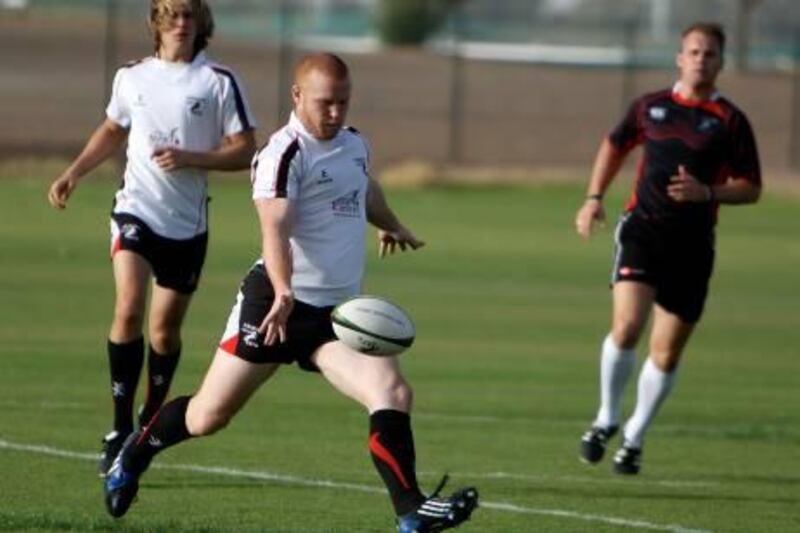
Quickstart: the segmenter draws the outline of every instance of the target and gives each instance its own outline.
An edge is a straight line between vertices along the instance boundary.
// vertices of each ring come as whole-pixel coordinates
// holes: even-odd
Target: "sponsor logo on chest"
[[[331,202],[332,208],[334,216],[347,217],[360,217],[361,213],[359,194],[359,190],[357,189],[340,196]]]

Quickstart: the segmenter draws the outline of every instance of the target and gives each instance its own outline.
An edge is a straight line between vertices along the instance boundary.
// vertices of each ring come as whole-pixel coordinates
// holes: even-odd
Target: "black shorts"
[[[270,346],[264,345],[264,337],[257,330],[273,304],[274,292],[263,265],[257,263],[249,272],[243,281],[231,312],[219,348],[252,363],[274,363],[289,364],[297,362],[298,366],[307,371],[320,371],[310,358],[320,346],[337,339],[334,332],[330,318],[333,307],[317,307],[296,300],[287,323],[287,337],[284,343],[277,342]]]
[[[191,294],[197,289],[207,250],[208,236],[207,232],[187,240],[179,240],[167,238],[154,233],[147,224],[137,217],[126,213],[111,213],[111,257],[119,250],[132,251],[145,258],[151,266],[156,283],[160,286],[185,294]]]
[[[688,323],[695,323],[701,317],[708,291],[709,281],[713,270],[715,253],[713,233],[693,234],[690,228],[667,227],[647,221],[636,215],[627,213],[619,221],[615,235],[615,253],[612,277],[612,284],[621,281],[635,281],[649,284],[656,289],[656,303],[668,311],[675,314]]]

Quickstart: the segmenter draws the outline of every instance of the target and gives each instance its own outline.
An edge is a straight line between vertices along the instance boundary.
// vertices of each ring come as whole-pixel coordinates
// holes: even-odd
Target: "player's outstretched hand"
[[[677,175],[673,175],[670,179],[670,184],[667,188],[667,193],[671,198],[677,202],[706,202],[711,200],[712,195],[710,187],[697,180],[695,177],[688,173],[686,169],[683,165],[679,165]]]
[[[69,198],[77,185],[77,180],[69,175],[65,174],[56,179],[52,184],[48,192],[48,199],[50,204],[54,207],[60,209],[64,209]]]
[[[398,246],[402,252],[408,248],[415,250],[425,245],[425,242],[420,240],[409,230],[402,226],[394,231],[378,230],[379,250],[379,257],[382,258],[389,254],[394,254]]]
[[[269,346],[278,341],[282,343],[287,339],[286,325],[294,304],[294,298],[292,293],[288,292],[275,296],[270,310],[262,322],[258,330],[260,334],[265,335],[264,344]]]
[[[597,222],[604,226],[605,224],[605,214],[601,199],[597,198],[588,198],[583,205],[578,211],[576,215],[575,222],[576,230],[579,235],[586,239],[590,238],[592,233],[594,223]]]

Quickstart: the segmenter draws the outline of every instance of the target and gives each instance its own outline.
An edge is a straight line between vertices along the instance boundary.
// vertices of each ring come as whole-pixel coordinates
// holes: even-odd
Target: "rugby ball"
[[[400,307],[381,297],[366,295],[359,295],[345,301],[334,308],[331,318],[334,331],[340,341],[358,352],[375,356],[389,356],[399,354],[411,346],[415,337],[415,327],[409,315]]]

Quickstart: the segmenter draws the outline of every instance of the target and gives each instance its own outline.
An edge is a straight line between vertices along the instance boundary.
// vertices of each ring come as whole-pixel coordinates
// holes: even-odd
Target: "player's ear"
[[[291,92],[292,100],[296,106],[299,102],[301,95],[301,89],[299,85],[297,84],[293,84],[291,88]]]

